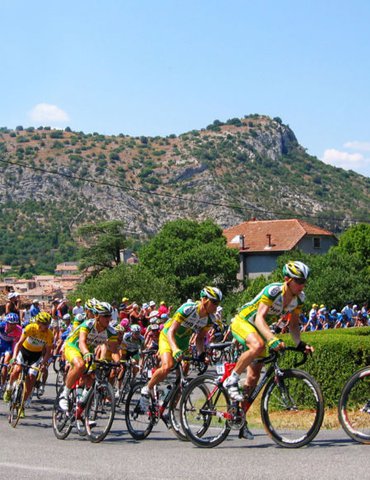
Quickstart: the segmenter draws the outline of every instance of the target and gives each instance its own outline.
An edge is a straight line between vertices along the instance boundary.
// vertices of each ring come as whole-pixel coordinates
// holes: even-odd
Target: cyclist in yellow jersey
[[[16,362],[12,370],[7,388],[4,394],[4,401],[9,401],[13,384],[18,377],[21,371],[21,362],[35,367],[39,367],[43,370],[47,369],[48,361],[52,353],[53,339],[53,334],[49,328],[52,317],[48,312],[40,311],[35,318],[35,322],[30,324],[25,328],[19,341],[16,345],[13,354],[12,362]],[[25,400],[27,400],[34,384],[36,379],[37,373],[36,369],[30,369],[26,382]]]
[[[109,325],[111,318],[112,308],[110,304],[106,302],[100,302],[94,299],[91,309],[95,314],[95,318],[84,321],[80,326],[75,329],[67,339],[64,352],[66,360],[70,363],[71,367],[67,375],[64,389],[60,396],[59,404],[61,409],[68,411],[68,396],[73,386],[83,375],[86,368],[86,364],[90,361],[96,348],[101,345],[107,342],[108,347],[114,354],[117,350],[117,334],[114,328]],[[91,379],[85,378],[86,387],[90,387]]]
[[[147,385],[142,388],[140,404],[143,411],[149,406],[149,395],[151,395],[155,386],[166,378],[175,362],[180,360],[185,350],[189,349],[189,342],[193,333],[197,333],[196,340],[197,352],[200,359],[204,356],[204,340],[208,331],[216,320],[215,315],[216,309],[222,299],[222,293],[218,288],[207,286],[200,292],[201,300],[198,302],[189,301],[184,304],[175,312],[174,316],[165,323],[159,337],[159,353],[161,360],[161,367],[157,369]]]
[[[247,368],[247,374],[243,393],[247,396],[257,384],[262,367],[261,363],[256,364],[252,361],[266,355],[266,343],[269,350],[279,350],[285,347],[283,341],[274,336],[269,327],[267,321],[268,316],[281,315],[290,312],[290,321],[289,325],[290,333],[297,346],[303,351],[309,353],[313,352],[313,348],[300,340],[299,318],[305,298],[303,290],[309,275],[309,269],[304,263],[297,261],[290,261],[283,268],[284,282],[267,285],[252,301],[242,306],[231,324],[231,330],[235,339],[248,349],[241,355],[231,375],[224,381],[224,385],[227,389],[231,399],[237,401],[243,401],[244,395],[239,390],[239,383],[240,376]],[[249,440],[252,436],[246,426],[243,436]]]

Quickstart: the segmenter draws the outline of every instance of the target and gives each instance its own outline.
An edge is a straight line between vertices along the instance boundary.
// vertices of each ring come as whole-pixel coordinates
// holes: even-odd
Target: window
[[[316,249],[320,249],[321,247],[321,238],[319,237],[314,237],[313,240],[313,248]]]

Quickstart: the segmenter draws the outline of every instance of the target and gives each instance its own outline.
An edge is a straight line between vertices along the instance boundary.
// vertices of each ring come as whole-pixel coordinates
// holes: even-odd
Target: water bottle
[[[80,400],[80,404],[81,406],[85,406],[89,393],[90,390],[85,387],[82,393]]]
[[[164,401],[168,401],[170,397],[172,388],[172,385],[168,384],[166,387],[166,389],[164,393]]]
[[[76,390],[76,395],[77,403],[81,403],[81,400],[83,392],[83,388],[79,386],[78,386]]]

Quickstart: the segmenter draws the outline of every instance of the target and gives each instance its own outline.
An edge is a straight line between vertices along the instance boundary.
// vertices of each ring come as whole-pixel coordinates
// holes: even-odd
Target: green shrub
[[[370,364],[370,327],[362,328],[340,329],[311,332],[302,334],[302,340],[314,346],[315,352],[302,367],[298,367],[310,373],[317,380],[321,387],[323,392],[326,407],[333,408],[337,406],[342,389],[348,378],[359,369]],[[288,335],[284,336],[284,341],[291,345],[291,337]],[[289,358],[291,354],[287,355],[287,359],[283,361],[291,366],[293,365]]]

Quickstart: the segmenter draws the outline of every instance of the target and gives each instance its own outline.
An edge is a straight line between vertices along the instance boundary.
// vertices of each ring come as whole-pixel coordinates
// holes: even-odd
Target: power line
[[[274,210],[269,211],[245,201],[245,204],[250,208],[246,208],[245,205],[230,204],[212,201],[203,200],[192,198],[191,199],[178,195],[139,188],[129,187],[91,178],[82,177],[54,170],[48,170],[44,168],[4,159],[0,157],[0,163],[17,166],[35,171],[37,171],[51,175],[55,175],[70,179],[98,185],[111,187],[130,192],[140,193],[158,196],[168,199],[182,200],[188,202],[209,205],[217,207],[222,207],[234,210],[247,211],[254,213],[258,212],[269,216],[273,215],[283,217],[288,217],[293,216],[286,212],[272,211]],[[344,219],[340,218],[299,214],[294,214],[295,217],[304,218],[332,221],[343,221]],[[351,220],[355,222],[363,222],[368,223],[370,219],[352,217]]]

